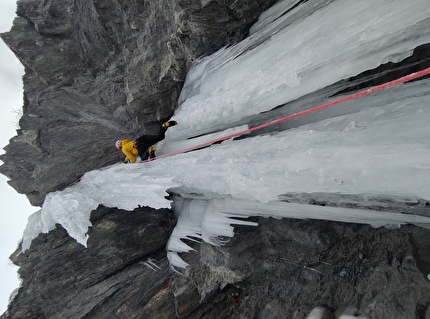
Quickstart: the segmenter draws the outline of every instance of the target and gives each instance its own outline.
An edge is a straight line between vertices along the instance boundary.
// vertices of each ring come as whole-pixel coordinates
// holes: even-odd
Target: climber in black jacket
[[[176,121],[171,120],[163,123],[156,129],[159,131],[154,134],[145,134],[137,138],[134,142],[132,153],[135,153],[135,149],[142,161],[144,160],[151,159],[155,158],[155,154],[156,148],[154,144],[164,139],[166,130],[170,127],[177,125]],[[122,149],[123,140],[118,140],[115,145],[120,149]]]

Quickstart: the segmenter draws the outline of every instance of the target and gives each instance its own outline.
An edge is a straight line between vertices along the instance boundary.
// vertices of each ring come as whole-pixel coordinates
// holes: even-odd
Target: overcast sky
[[[1,224],[0,239],[0,315],[6,310],[10,293],[18,287],[19,283],[16,272],[17,268],[12,264],[8,258],[16,248],[17,244],[21,238],[28,216],[37,210],[37,207],[32,207],[25,196],[19,194],[7,184],[7,178],[0,174],[0,220]],[[17,59],[1,39],[0,44],[0,94],[1,98],[0,113],[0,154],[4,153],[3,149],[8,143],[9,139],[15,135],[22,106],[22,82],[23,68]],[[16,5],[16,0],[0,0],[0,32],[6,32],[10,30],[15,15]]]

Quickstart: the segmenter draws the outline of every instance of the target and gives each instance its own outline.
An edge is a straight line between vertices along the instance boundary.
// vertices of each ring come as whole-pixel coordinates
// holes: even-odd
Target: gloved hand
[[[177,125],[177,122],[173,120],[167,122],[165,122],[162,124],[162,128],[164,129],[168,129],[166,128]]]

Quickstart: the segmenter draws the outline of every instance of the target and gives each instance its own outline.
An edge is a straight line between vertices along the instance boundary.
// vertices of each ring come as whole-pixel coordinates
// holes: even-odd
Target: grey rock
[[[166,259],[165,245],[175,221],[169,210],[155,211],[144,208],[129,212],[100,207],[93,214],[87,249],[76,243],[60,226],[49,234],[40,234],[26,253],[15,252],[11,259],[19,266],[23,284],[1,319],[52,318],[173,318],[198,319],[239,318],[306,318],[316,306],[324,310],[324,319],[335,318],[335,314],[351,314],[383,319],[400,318],[424,318],[430,299],[430,285],[426,277],[430,266],[427,255],[430,232],[413,226],[404,227],[398,230],[376,229],[366,226],[331,222],[280,220],[268,218],[253,218],[259,227],[236,227],[236,235],[224,246],[216,247],[203,243],[187,242],[197,250],[181,256],[191,265],[188,269],[172,271]],[[144,266],[150,258],[158,268]]]
[[[173,214],[168,210],[155,211],[147,208],[140,208],[130,212],[101,207],[93,212],[91,220],[93,225],[89,230],[89,238],[87,248],[73,240],[61,226],[47,234],[42,234],[34,240],[29,250],[22,254],[19,248],[11,257],[11,261],[20,266],[19,273],[23,281],[17,296],[11,304],[8,311],[2,318],[134,318],[128,314],[138,311],[147,311],[153,307],[151,300],[161,294],[167,285],[169,277],[169,267],[165,251],[165,245],[175,224]],[[155,271],[144,264],[149,259],[153,259],[160,269]],[[173,300],[169,307],[174,311]]]
[[[349,225],[331,222],[314,222],[257,218],[259,226],[255,228],[241,227],[233,239],[224,247],[213,247],[205,244],[198,246],[198,252],[185,257],[191,266],[185,276],[193,283],[188,285],[190,293],[196,289],[201,295],[200,306],[186,318],[305,318],[317,306],[324,308],[324,318],[335,318],[335,312],[372,318],[408,318],[423,317],[430,299],[430,286],[425,276],[429,264],[418,269],[413,260],[422,258],[423,253],[412,238],[430,239],[430,232],[411,226],[399,230],[373,229],[368,226]]]

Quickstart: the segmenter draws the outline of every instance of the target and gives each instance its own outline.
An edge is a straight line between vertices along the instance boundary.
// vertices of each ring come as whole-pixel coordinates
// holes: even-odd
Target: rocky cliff
[[[254,218],[259,227],[236,227],[236,236],[221,248],[202,243],[186,242],[197,250],[182,256],[191,266],[180,274],[172,270],[166,257],[165,246],[176,221],[171,210],[137,209],[131,212],[101,207],[92,212],[87,248],[77,244],[61,226],[36,238],[28,251],[22,253],[20,246],[10,259],[20,267],[19,273],[23,282],[1,319],[89,318],[205,318],[305,318],[311,313],[317,318],[338,318],[341,314],[375,318],[430,318],[429,256],[430,232],[410,225],[394,230],[331,222],[281,220]],[[24,88],[24,112],[18,133],[7,146],[0,172],[11,178],[10,184],[19,192],[26,194],[34,205],[40,205],[48,192],[63,188],[87,171],[120,160],[113,143],[118,137],[133,137],[150,129],[151,123],[171,117],[188,67],[193,60],[243,38],[260,13],[276,1],[250,0],[221,1],[151,0],[146,1],[92,0],[19,0],[16,19],[11,31],[1,36],[25,65]],[[413,56],[397,64],[388,64],[344,82],[347,92],[385,81],[429,65],[429,45],[416,49]],[[311,198],[309,205],[329,205],[325,200]],[[429,202],[421,203],[428,213]]]
[[[320,318],[334,318],[342,313],[370,318],[424,318],[429,304],[430,286],[422,274],[430,272],[430,261],[427,254],[430,238],[425,231],[415,227],[405,227],[397,231],[328,222],[312,222],[256,218],[259,227],[238,227],[236,236],[224,247],[216,247],[206,244],[188,243],[196,248],[196,252],[183,256],[191,266],[181,275],[170,270],[165,252],[165,246],[175,222],[171,212],[167,210],[153,211],[143,208],[130,212],[100,207],[92,214],[88,245],[86,249],[69,237],[64,229],[60,227],[35,239],[29,251],[21,254],[19,248],[10,258],[20,267],[19,274],[23,278],[22,287],[1,319],[48,318],[74,319],[81,318],[185,318],[189,319],[250,318],[274,319],[285,318],[306,318],[312,311],[321,313]]]
[[[261,12],[273,4],[275,0],[197,1],[177,0],[173,1],[65,0],[19,0],[17,4],[17,17],[10,32],[2,34],[2,38],[25,66],[23,115],[19,123],[20,127],[17,134],[6,148],[6,154],[0,157],[4,164],[0,168],[0,172],[10,178],[10,185],[20,193],[26,194],[32,204],[38,206],[42,204],[46,193],[63,188],[89,170],[101,167],[119,160],[119,155],[112,144],[119,138],[134,138],[148,129],[150,123],[169,118],[173,112],[188,68],[193,60],[203,55],[212,53],[221,47],[241,40]]]

